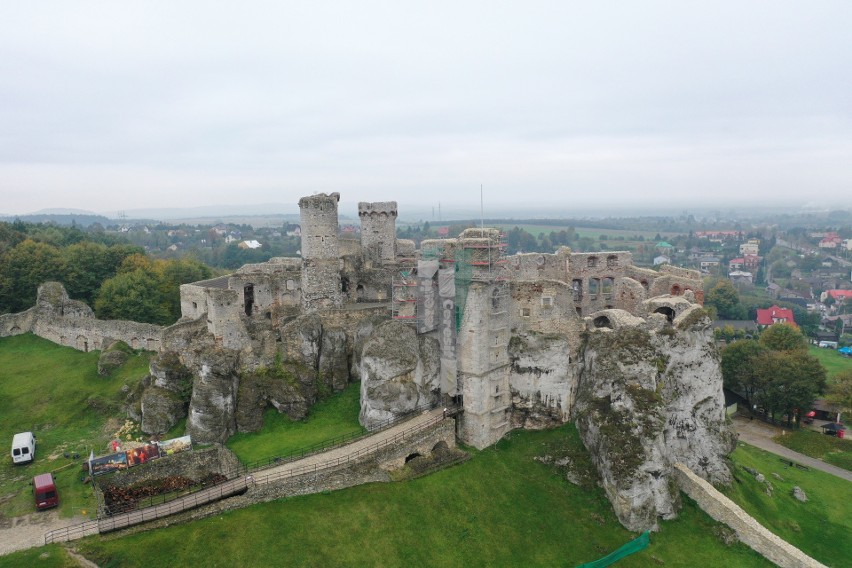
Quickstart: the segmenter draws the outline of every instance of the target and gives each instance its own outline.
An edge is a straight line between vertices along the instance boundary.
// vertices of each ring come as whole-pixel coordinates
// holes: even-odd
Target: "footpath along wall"
[[[735,531],[740,541],[782,568],[827,568],[823,564],[810,557],[800,550],[772,533],[732,501],[719,492],[709,483],[696,475],[682,463],[675,463],[674,473],[682,491],[695,500],[701,509],[716,520],[725,524]]]

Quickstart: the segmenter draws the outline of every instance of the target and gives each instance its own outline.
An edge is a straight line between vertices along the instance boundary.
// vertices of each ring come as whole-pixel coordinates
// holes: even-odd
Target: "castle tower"
[[[394,262],[396,255],[396,232],[395,223],[397,216],[397,202],[392,201],[388,202],[358,202],[358,213],[361,220],[361,242],[366,258],[377,266]]]
[[[504,268],[503,243],[497,229],[466,229],[458,239],[460,248],[456,253],[456,290],[460,321],[458,337],[458,380],[462,393],[465,412],[461,417],[459,436],[464,442],[481,449],[498,441],[510,428],[511,393],[509,387],[510,362],[508,352],[510,334],[508,313],[510,300],[509,285]]]
[[[301,242],[302,263],[301,286],[301,302],[303,310],[312,311],[322,308],[340,307],[343,298],[341,287],[339,250],[338,241],[338,212],[339,192],[328,195],[324,193],[303,197],[299,201],[301,225]]]

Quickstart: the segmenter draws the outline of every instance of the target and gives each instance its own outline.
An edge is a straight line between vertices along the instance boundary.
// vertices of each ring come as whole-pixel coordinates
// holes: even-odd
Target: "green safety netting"
[[[647,530],[639,536],[603,558],[587,563],[580,565],[576,568],[603,568],[611,565],[619,560],[636,552],[643,550],[648,547],[650,540],[650,534]]]

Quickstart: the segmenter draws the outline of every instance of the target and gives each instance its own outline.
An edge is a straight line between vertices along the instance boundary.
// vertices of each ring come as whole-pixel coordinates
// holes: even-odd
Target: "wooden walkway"
[[[207,504],[228,497],[246,492],[250,485],[263,485],[306,474],[326,470],[357,461],[382,449],[397,444],[414,435],[441,422],[446,418],[443,409],[439,408],[415,416],[406,421],[346,445],[290,462],[257,471],[250,475],[242,476],[162,504],[83,523],[48,532],[45,536],[45,544],[74,540],[88,536],[118,530],[142,523],[162,518]]]

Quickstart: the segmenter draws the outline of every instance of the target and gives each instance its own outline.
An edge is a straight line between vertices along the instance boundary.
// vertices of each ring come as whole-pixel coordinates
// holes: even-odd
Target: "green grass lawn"
[[[461,465],[407,482],[366,485],[335,492],[290,498],[236,510],[202,520],[120,538],[98,537],[79,542],[80,551],[101,566],[404,566],[573,566],[602,557],[637,536],[621,527],[601,489],[584,489],[570,484],[550,466],[535,461],[533,457],[551,452],[555,446],[581,443],[572,424],[553,431],[514,432],[494,446],[480,452],[472,450],[473,458]],[[719,538],[719,526],[687,499],[680,519],[662,523],[661,531],[652,535],[650,548],[620,562],[623,567],[670,566],[772,566],[742,544],[724,545]]]
[[[830,378],[842,371],[848,370],[852,370],[852,358],[847,358],[840,355],[836,350],[821,348],[811,345],[808,352],[813,356],[817,358],[826,369]]]
[[[740,467],[736,467],[734,471],[737,482],[723,492],[771,531],[818,560],[830,566],[847,567],[852,566],[852,541],[849,537],[852,532],[852,483],[820,471],[786,468],[776,455],[741,443],[731,456],[735,464],[754,468],[765,476],[774,487],[773,496],[769,496],[753,476]],[[804,504],[791,497],[792,486],[799,486],[804,490],[809,500]],[[775,478],[772,473],[780,475],[784,481]]]
[[[805,455],[822,460],[833,465],[852,471],[852,439],[841,439],[811,430],[795,430],[784,435],[776,437],[775,441],[782,445]]]
[[[81,483],[81,464],[92,449],[102,453],[110,433],[105,431],[109,419],[120,415],[126,387],[131,388],[148,373],[148,353],[133,354],[128,362],[110,378],[97,375],[98,352],[84,353],[71,348],[60,346],[30,334],[0,339],[0,428],[8,448],[14,432],[33,431],[37,439],[36,459],[32,464],[14,466],[7,450],[0,462],[0,514],[7,516],[23,515],[34,510],[29,482],[35,474],[53,472],[60,495],[60,515],[91,514],[95,502],[90,487]],[[63,457],[66,452],[80,454],[77,461]]]
[[[367,432],[358,421],[360,406],[359,394],[360,383],[352,383],[342,391],[319,403],[312,407],[307,418],[302,421],[295,421],[271,408],[265,412],[263,428],[257,433],[237,433],[228,440],[227,446],[246,464],[259,460],[288,454],[345,434]]]

